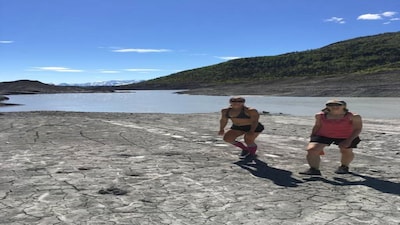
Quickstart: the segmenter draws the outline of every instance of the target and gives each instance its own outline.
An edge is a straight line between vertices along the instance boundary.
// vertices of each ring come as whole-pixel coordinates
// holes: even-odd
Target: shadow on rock
[[[344,178],[338,177],[334,177],[333,179],[335,180],[330,180],[320,177],[313,177],[306,179],[303,180],[307,181],[320,181],[333,185],[341,186],[358,185],[363,185],[374,189],[381,192],[391,194],[400,195],[400,184],[398,183],[393,182],[380,179],[364,175],[359,174],[352,172],[350,172],[351,175],[363,178],[365,180],[359,181],[350,181]]]
[[[248,171],[253,175],[257,177],[268,179],[274,182],[276,185],[288,187],[297,187],[299,182],[300,183],[304,183],[303,182],[292,177],[292,172],[285,170],[272,167],[269,166],[264,162],[258,159],[255,159],[251,161],[240,161],[233,163]]]
[[[380,179],[373,177],[372,177],[351,172],[350,174],[354,176],[360,177],[364,179],[363,181],[358,181],[352,182],[354,181],[349,181],[343,178],[339,178],[335,177],[334,179],[344,185],[364,185],[384,193],[394,194],[396,195],[400,195],[400,184],[398,183],[393,182]]]

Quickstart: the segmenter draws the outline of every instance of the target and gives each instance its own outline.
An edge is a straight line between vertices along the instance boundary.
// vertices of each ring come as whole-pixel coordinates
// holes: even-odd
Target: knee
[[[343,154],[347,154],[345,155],[351,154],[349,155],[353,154],[352,148],[340,148],[340,153]]]
[[[319,156],[323,149],[319,148],[315,146],[309,146],[311,147],[307,147],[307,153],[310,155],[317,155]]]
[[[235,138],[230,137],[225,135],[223,138],[224,141],[230,143],[231,143],[235,141]]]

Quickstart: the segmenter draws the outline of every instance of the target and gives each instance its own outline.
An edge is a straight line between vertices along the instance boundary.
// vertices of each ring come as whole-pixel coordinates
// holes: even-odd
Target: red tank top
[[[340,119],[327,119],[325,114],[322,112],[316,114],[320,115],[321,121],[321,126],[319,130],[317,131],[316,135],[328,137],[333,138],[346,138],[350,137],[353,131],[353,127],[351,117],[352,119],[353,114],[349,112],[342,118]]]

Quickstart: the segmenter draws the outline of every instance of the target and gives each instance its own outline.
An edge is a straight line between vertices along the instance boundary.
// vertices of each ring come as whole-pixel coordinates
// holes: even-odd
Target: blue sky
[[[261,56],[272,56],[290,52],[314,49],[336,42],[358,37],[400,31],[400,0],[0,0],[0,82],[27,79],[56,84],[63,83],[78,83],[113,80],[145,80],[168,75],[177,72],[221,63],[234,58]]]

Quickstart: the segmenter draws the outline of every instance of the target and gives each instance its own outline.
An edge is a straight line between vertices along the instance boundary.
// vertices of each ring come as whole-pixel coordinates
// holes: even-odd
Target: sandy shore
[[[261,121],[267,129],[258,139],[259,159],[251,162],[238,161],[238,150],[226,144],[217,136],[219,113],[182,115],[160,114],[42,112],[22,112],[18,113],[1,113],[0,118],[0,224],[18,225],[23,224],[188,224],[247,224],[251,225],[278,224],[286,225],[299,224],[400,224],[400,120],[369,120],[365,118],[361,147],[355,150],[356,156],[351,168],[352,174],[340,175],[332,173],[338,165],[339,155],[336,146],[328,148],[322,162],[322,177],[301,176],[297,173],[307,168],[304,150],[313,121],[313,117],[298,117],[283,115],[261,115]]]

